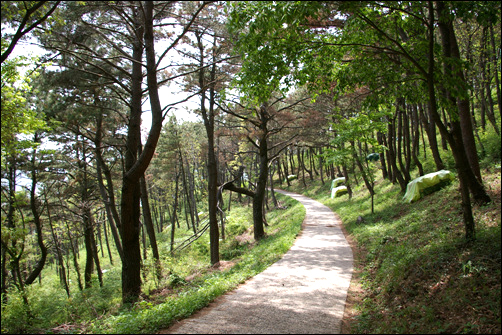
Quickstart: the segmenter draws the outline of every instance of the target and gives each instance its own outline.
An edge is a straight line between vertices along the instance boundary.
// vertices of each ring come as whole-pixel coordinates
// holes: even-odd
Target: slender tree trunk
[[[202,90],[201,95],[201,110],[208,140],[208,160],[207,164],[208,178],[208,206],[210,229],[210,250],[211,264],[215,265],[219,263],[219,230],[217,216],[217,203],[218,181],[217,160],[215,152],[214,125],[214,85],[216,65],[213,63],[210,74],[211,78],[210,91],[209,111],[206,109],[205,102],[206,87],[204,61],[204,48],[202,42],[202,33],[198,33],[197,36],[199,50],[200,54],[199,86]]]
[[[406,143],[408,142],[406,131],[404,130],[406,127],[404,118],[405,110],[405,103],[404,98],[398,98],[396,102],[397,124],[397,150],[396,157],[399,164],[400,170],[404,179],[404,184],[408,184],[411,179],[409,172],[409,165],[403,163],[403,156],[406,156]],[[407,157],[404,159],[408,161]],[[404,155],[403,151],[405,151]]]
[[[103,288],[103,280],[98,251],[94,234],[94,230],[93,228],[93,233],[91,236],[91,242],[92,254],[94,262],[96,266],[96,271],[98,276],[98,280],[101,288],[102,286]],[[94,221],[91,213],[89,208],[87,216],[91,219],[90,220],[91,227],[94,227]]]
[[[418,117],[417,105],[415,103],[412,107],[412,130],[413,136],[411,153],[413,160],[419,171],[419,175],[423,177],[424,173],[423,167],[417,155],[419,147],[420,133],[420,121]]]
[[[178,148],[179,160],[180,158],[183,186],[185,201],[185,212],[186,220],[189,230],[189,224],[188,215],[189,213],[190,217],[194,234],[197,232],[196,228],[194,214],[192,208],[191,200],[189,194],[189,189],[186,176],[184,164],[184,160],[181,152],[181,148]],[[186,169],[189,170],[189,167]],[[188,211],[187,209],[188,206]]]
[[[429,30],[429,43],[428,66],[427,82],[429,97],[429,109],[432,118],[438,127],[443,137],[447,139],[449,143],[456,162],[456,166],[459,176],[461,190],[462,202],[466,239],[471,240],[475,238],[475,229],[470,200],[469,195],[469,191],[467,179],[470,177],[476,179],[470,167],[463,147],[462,138],[462,134],[459,122],[452,119],[451,129],[452,133],[450,134],[442,122],[438,113],[436,102],[434,76],[434,32],[432,27]],[[439,20],[441,23],[445,8],[443,2],[437,1],[436,3],[439,15]],[[429,22],[433,28],[434,17],[433,3],[429,1]]]
[[[495,117],[494,108],[494,104],[491,92],[492,92],[491,86],[490,84],[491,80],[491,76],[488,72],[489,72],[489,67],[485,66],[487,65],[485,60],[489,58],[487,55],[486,49],[487,49],[484,42],[487,37],[487,32],[485,27],[483,30],[482,46],[481,44],[482,53],[480,63],[481,63],[482,85],[486,90],[487,94],[488,106],[485,110],[485,112],[497,135],[500,135],[500,131],[497,124]]]
[[[141,199],[143,214],[143,218],[146,229],[150,242],[150,246],[152,250],[152,254],[154,258],[157,262],[161,260],[159,255],[155,233],[155,229],[154,229],[150,207],[147,190],[145,177],[143,175],[140,180],[141,194]]]
[[[349,178],[349,174],[345,164],[342,167],[343,174],[345,178],[345,186],[347,187],[348,195],[349,195],[349,199],[352,199],[353,192],[352,191],[351,184]]]
[[[257,241],[265,237],[264,224],[263,207],[266,189],[267,180],[268,176],[268,168],[267,147],[266,138],[260,138],[259,152],[260,168],[257,185],[253,199],[253,211],[254,239]]]
[[[380,159],[381,165],[382,177],[385,179],[390,179],[389,177],[389,173],[387,167],[385,156],[383,153],[380,153]],[[384,146],[385,146],[385,136],[383,133],[379,132],[377,134],[377,141],[379,145]]]
[[[393,177],[398,180],[402,192],[406,191],[407,184],[397,166],[396,158],[395,145],[395,119],[393,119],[388,121],[388,142],[387,140],[388,146],[388,159],[389,163],[392,167]]]
[[[172,211],[171,220],[171,240],[170,249],[171,255],[173,254],[174,246],[175,232],[177,216],[178,199],[179,189],[179,174],[176,170],[175,187],[175,192],[174,203]]]
[[[82,281],[78,259],[78,253],[76,249],[75,251],[75,247],[76,241],[73,240],[70,228],[67,223],[67,225],[66,225],[69,242],[70,247],[72,255],[73,263],[77,276],[77,280],[78,286],[81,292],[84,288],[82,284]]]
[[[493,67],[494,71],[495,84],[496,88],[497,95],[497,99],[499,110],[499,115],[502,120],[502,112],[501,91],[499,77],[498,71],[499,71],[498,59],[497,54],[499,53],[500,47],[498,48],[496,47],[495,42],[493,29],[493,25],[491,25],[490,28],[490,40],[492,49],[491,56],[491,63]]]
[[[436,132],[436,128],[434,120],[432,116],[432,112],[429,105],[427,109],[429,118],[427,118],[422,106],[423,105],[419,105],[419,109],[423,126],[425,128],[428,139],[429,144],[437,170],[439,171],[444,169],[445,167],[440,155],[438,147]]]
[[[275,196],[274,188],[273,183],[273,176],[274,172],[272,170],[269,174],[270,189],[273,202],[275,208],[278,208],[278,202]]]
[[[370,180],[369,176],[368,176],[359,156],[358,156],[356,152],[354,151],[353,157],[361,173],[364,183],[370,194],[372,197],[374,194],[374,189],[372,180]]]
[[[45,264],[47,257],[47,247],[45,246],[43,238],[42,225],[36,199],[37,178],[37,174],[35,165],[36,159],[36,150],[34,150],[32,158],[32,182],[30,192],[30,205],[33,216],[33,221],[35,225],[37,242],[40,250],[40,257],[35,267],[26,280],[25,279],[24,285],[31,285],[40,274]],[[38,134],[35,132],[34,142],[39,142]]]
[[[143,213],[143,217],[144,223],[149,239],[153,257],[155,261],[155,268],[154,270],[157,278],[160,280],[161,275],[160,266],[160,258],[156,239],[155,230],[153,223],[152,216],[150,210],[150,203],[148,197],[148,195],[144,173],[140,179],[141,195],[141,200]]]
[[[288,153],[289,149],[290,148],[286,149],[285,158],[283,162],[284,172],[285,179],[288,187],[292,186],[288,178],[289,174],[288,167],[288,156],[287,151]]]
[[[60,268],[61,282],[65,289],[68,298],[71,296],[65,269],[63,255],[62,255],[60,238],[58,238],[53,226],[51,213],[50,210],[50,206],[47,198],[47,194],[44,192],[45,201],[47,205],[47,216],[49,225],[51,230],[51,234],[53,239],[57,257]]]
[[[104,218],[103,220],[103,230],[105,238],[105,241],[110,262],[111,265],[114,265],[110,244],[108,236],[108,230],[106,226],[106,222],[107,222]]]
[[[154,226],[150,209],[150,202],[148,196],[147,186],[144,172],[140,178],[141,200],[143,215],[144,224],[146,228],[150,243],[151,250],[157,266],[159,265],[160,259],[157,244]],[[142,150],[141,140],[138,149],[139,154],[141,154]]]
[[[97,117],[96,135],[94,140],[95,146],[97,176],[100,193],[105,205],[106,214],[110,225],[112,235],[120,258],[123,262],[123,251],[117,226],[121,227],[120,218],[115,205],[115,200],[113,184],[111,173],[103,159],[101,150],[102,128],[102,113],[99,113]],[[102,173],[104,173],[107,181],[108,192],[104,184]]]

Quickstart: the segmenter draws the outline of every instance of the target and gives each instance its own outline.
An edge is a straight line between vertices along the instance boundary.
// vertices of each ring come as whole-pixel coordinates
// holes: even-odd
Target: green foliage
[[[484,151],[481,160],[484,160],[486,165],[487,164],[501,161],[501,143],[502,143],[500,135],[497,135],[493,127],[489,127],[487,130],[480,133],[480,141],[483,145]]]
[[[47,129],[43,116],[34,111],[27,98],[32,94],[31,82],[39,73],[31,71],[27,76],[21,73],[21,68],[33,63],[35,59],[30,59],[26,57],[17,57],[7,60],[2,63],[1,78],[2,83],[1,96],[1,137],[2,159],[2,170],[5,163],[6,155],[12,155],[22,149],[30,147],[34,145],[31,141],[18,137],[18,135],[28,135],[33,134],[36,130]]]
[[[1,333],[9,333],[13,334],[18,333],[25,333],[30,323],[29,320],[27,307],[23,302],[21,294],[18,290],[9,295],[9,299],[8,303],[4,303],[2,298],[1,328]]]
[[[303,54],[304,48],[300,43],[291,43],[298,40],[302,34],[297,31],[304,17],[316,17],[321,4],[313,1],[278,2],[260,1],[238,1],[230,3],[228,11],[230,16],[228,25],[230,32],[236,40],[236,51],[242,55],[243,60],[242,69],[234,81],[257,105],[268,100],[272,92],[282,89],[286,90],[298,81],[294,78],[290,74],[298,68],[298,55]]]

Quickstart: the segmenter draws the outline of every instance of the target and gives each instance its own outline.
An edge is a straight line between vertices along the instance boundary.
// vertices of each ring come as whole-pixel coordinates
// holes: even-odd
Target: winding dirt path
[[[301,195],[285,191],[275,190],[301,202],[306,207],[306,217],[300,234],[291,248],[281,259],[259,274],[245,282],[236,289],[218,298],[208,306],[190,317],[175,324],[160,333],[167,334],[258,334],[341,333],[341,325],[347,294],[353,271],[353,258],[352,251],[340,227],[340,221],[329,208],[316,201]]]

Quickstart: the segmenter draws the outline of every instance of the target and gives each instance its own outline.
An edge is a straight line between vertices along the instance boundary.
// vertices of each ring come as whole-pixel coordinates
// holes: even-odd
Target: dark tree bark
[[[210,250],[211,264],[216,265],[219,261],[219,231],[217,215],[218,191],[218,181],[217,160],[215,152],[214,123],[214,107],[215,103],[214,98],[215,94],[216,64],[213,58],[213,64],[210,73],[210,84],[206,83],[205,77],[204,58],[204,48],[202,42],[202,33],[196,33],[200,55],[199,64],[200,68],[199,73],[199,86],[202,90],[201,95],[201,112],[207,136],[208,144],[208,160],[207,164],[208,178],[208,207],[210,227]],[[207,85],[209,85],[209,110],[207,110],[205,105],[206,97]]]
[[[142,209],[143,215],[143,219],[144,223],[149,239],[153,257],[156,262],[156,267],[157,275],[160,275],[157,270],[160,260],[154,227],[150,207],[150,203],[148,195],[147,186],[144,172],[140,178],[141,200]],[[138,149],[139,154],[141,154],[142,150],[141,139]]]
[[[479,164],[473,131],[468,98],[456,97],[450,92],[450,89],[446,88],[446,95],[452,104],[446,108],[450,108],[451,122],[455,123],[458,115],[463,146],[470,166],[479,183],[482,183],[482,179]],[[452,21],[447,16],[445,4],[438,1],[437,6],[439,17],[439,21],[438,25],[441,37],[443,54],[447,60],[460,60],[460,53],[457,42]],[[459,90],[467,92],[467,85],[462,68],[446,63],[443,64],[444,74],[447,80],[452,80],[455,78],[455,84]],[[456,105],[456,111],[454,110]]]
[[[171,222],[171,235],[170,252],[172,256],[174,249],[175,230],[176,226],[177,214],[178,203],[179,185],[179,174],[176,170],[175,185],[175,193],[174,202],[173,206],[172,213],[170,216]]]
[[[385,179],[390,179],[385,157],[386,156],[382,153],[380,153],[380,159],[381,165],[382,177]],[[383,133],[379,132],[377,134],[377,140],[378,144],[382,146],[386,146],[385,137],[385,136]]]
[[[126,145],[125,162],[125,169],[122,180],[123,180],[121,205],[122,243],[124,254],[124,259],[122,273],[122,294],[123,302],[134,302],[138,299],[141,292],[141,264],[140,243],[139,239],[140,231],[140,178],[147,168],[153,156],[161,132],[163,118],[158,91],[157,74],[157,69],[154,46],[153,23],[153,2],[144,2],[144,21],[139,8],[132,8],[132,16],[134,23],[136,36],[133,44],[131,105]],[[140,135],[142,91],[141,85],[143,76],[142,77],[143,31],[146,56],[146,72],[152,119],[151,128],[142,153],[139,157],[137,152],[140,144]]]
[[[495,44],[494,34],[493,29],[493,25],[490,25],[489,29],[490,31],[490,43],[492,48],[491,53],[491,65],[493,66],[494,72],[495,83],[497,95],[497,99],[499,110],[499,115],[502,120],[502,104],[500,84],[499,75],[498,73],[499,69],[497,58],[498,51],[501,48],[497,48]]]
[[[270,191],[271,191],[272,200],[275,208],[278,208],[278,202],[276,198],[274,189],[273,176],[274,172],[272,169],[269,174]],[[278,162],[273,163],[276,164],[278,164]]]
[[[464,99],[456,98],[458,113],[451,112],[459,115],[459,120],[455,117],[451,118],[451,136],[446,135],[451,148],[455,147],[459,151],[452,154],[456,157],[457,169],[461,169],[466,179],[463,180],[468,186],[476,201],[482,203],[490,202],[490,198],[480,181],[481,177],[479,167],[472,128],[471,118],[469,110],[469,101]],[[443,45],[443,50],[446,58],[452,57],[458,59],[460,59],[452,22],[448,17],[449,14],[445,4],[439,1],[437,2],[439,28]],[[449,78],[453,75],[458,76],[461,87],[466,85],[462,70],[444,66]],[[438,128],[443,130],[442,136],[447,129],[443,126]],[[454,100],[455,100],[451,93],[447,94]]]
[[[429,1],[429,39],[428,37],[429,46],[427,78],[427,83],[429,98],[429,111],[431,114],[431,118],[435,123],[439,129],[443,138],[447,139],[453,154],[459,176],[461,191],[463,214],[465,229],[465,236],[467,240],[475,239],[475,228],[469,194],[469,179],[477,180],[471,168],[464,149],[462,138],[462,133],[459,120],[453,119],[451,123],[451,134],[441,120],[437,109],[434,76],[434,67],[435,63],[434,56],[434,12],[433,3]],[[447,15],[445,6],[441,1],[436,2],[441,28],[443,30],[449,30],[444,25],[445,20],[443,16]],[[477,196],[489,201],[489,197],[484,190],[481,184],[478,183],[482,192],[488,199],[481,194]]]
[[[152,254],[156,261],[160,260],[156,239],[155,231],[152,218],[148,196],[145,178],[143,174],[140,180],[141,194],[141,201],[143,213],[143,218],[144,222],[150,242],[150,246],[152,250]]]
[[[494,110],[494,104],[491,92],[492,92],[491,85],[490,86],[491,79],[491,75],[488,73],[490,68],[486,65],[491,63],[485,61],[489,58],[486,51],[485,41],[487,38],[487,28],[483,28],[482,43],[481,47],[482,51],[480,62],[481,64],[482,86],[482,92],[486,91],[487,105],[483,98],[482,104],[485,108],[485,113],[497,134],[500,135],[500,131],[496,122]],[[498,86],[497,90],[497,94],[500,94],[500,89]],[[498,71],[495,66],[495,71]],[[500,100],[499,102],[499,109],[500,107]]]
[[[31,175],[32,182],[30,192],[30,205],[33,216],[33,221],[35,225],[37,237],[37,243],[39,247],[40,251],[40,257],[35,267],[24,282],[25,285],[31,285],[40,274],[45,264],[47,257],[47,248],[44,243],[43,238],[42,225],[36,199],[37,178],[37,174],[35,165],[36,159],[36,151],[35,149],[32,158],[32,177]],[[37,132],[34,137],[34,142],[39,142],[39,138]]]
[[[125,172],[122,178],[121,207],[121,237],[124,256],[122,267],[122,294],[123,302],[135,302],[139,297],[141,290],[141,280],[140,276],[141,268],[141,260],[139,239],[140,199],[140,192],[139,175],[131,173],[137,160],[137,152],[140,141],[141,108],[142,90],[141,86],[142,80],[142,68],[141,64],[143,52],[142,44],[144,27],[140,19],[140,14],[137,9],[132,8],[136,32],[135,41],[133,45],[133,49],[131,97],[131,103],[127,136],[125,158]]]
[[[411,179],[409,171],[410,166],[409,161],[409,157],[407,147],[408,142],[409,144],[409,132],[406,131],[407,127],[405,102],[404,98],[398,98],[396,102],[397,124],[397,136],[396,140],[397,144],[397,148],[396,157],[399,164],[400,170],[404,179],[404,183],[406,186]],[[406,162],[407,163],[403,163],[403,155]]]
[[[105,162],[102,155],[102,122],[103,114],[98,112],[96,123],[96,133],[94,141],[95,147],[96,162],[97,176],[100,193],[105,205],[106,214],[111,230],[112,235],[120,258],[123,262],[123,251],[117,226],[121,227],[119,214],[116,207],[113,183],[111,172]],[[102,174],[104,173],[107,183],[108,190],[105,186]]]
[[[395,118],[388,121],[388,138],[387,142],[388,146],[388,159],[389,163],[392,167],[393,176],[399,183],[402,192],[405,192],[407,186],[407,182],[406,182],[397,166],[397,160],[395,146]]]
[[[423,127],[425,128],[431,150],[436,167],[437,171],[444,169],[445,166],[442,160],[439,152],[436,134],[436,126],[434,120],[431,116],[428,118],[425,113],[423,109],[422,105],[419,105],[419,110]],[[427,109],[428,115],[432,115],[430,108],[430,104]]]
[[[413,138],[412,142],[411,155],[413,160],[419,171],[419,175],[422,176],[424,175],[423,167],[417,155],[418,154],[420,135],[420,123],[418,115],[417,105],[415,104],[411,106],[412,112],[411,119]]]
[[[79,288],[81,292],[84,288],[82,284],[82,281],[78,259],[78,251],[76,247],[74,246],[77,244],[72,235],[71,230],[68,224],[66,224],[67,232],[70,248],[72,255],[73,264],[77,275],[77,281]]]
[[[2,53],[0,58],[2,63],[7,59],[20,39],[42,23],[48,18],[49,18],[56,9],[61,1],[57,1],[50,6],[47,10],[43,7],[48,1],[36,1],[29,3],[30,7],[25,9],[26,11],[12,39],[6,49]],[[44,13],[39,19],[35,19],[35,13],[40,13],[43,9]]]
[[[253,198],[253,215],[254,237],[257,241],[265,237],[264,224],[264,216],[263,209],[268,173],[268,165],[269,161],[268,156],[268,146],[267,139],[268,133],[267,124],[269,119],[269,115],[267,109],[268,105],[262,105],[258,112],[261,123],[259,127],[261,132],[259,139],[258,149],[259,151],[258,155],[259,161],[259,174],[255,194]]]

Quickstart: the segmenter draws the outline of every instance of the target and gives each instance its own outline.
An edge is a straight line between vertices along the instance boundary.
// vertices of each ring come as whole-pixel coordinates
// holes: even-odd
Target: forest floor
[[[202,334],[215,333],[266,333],[270,334],[289,333],[341,333],[347,293],[351,281],[353,269],[353,257],[351,248],[342,231],[340,219],[327,207],[307,197],[289,192],[279,191],[299,201],[305,206],[306,216],[301,232],[291,249],[278,261],[261,273],[241,285],[236,289],[218,298],[209,305],[192,316],[175,324],[169,328],[160,331],[161,334],[188,333]]]

